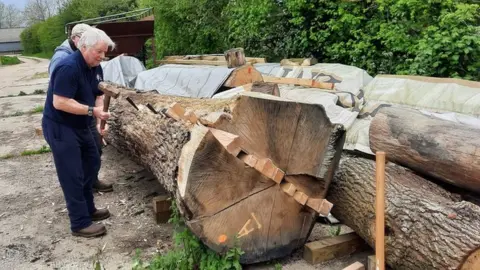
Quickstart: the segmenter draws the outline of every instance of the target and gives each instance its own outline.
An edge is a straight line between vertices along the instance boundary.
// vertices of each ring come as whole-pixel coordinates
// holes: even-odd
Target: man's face
[[[93,67],[100,65],[100,63],[105,57],[105,55],[108,50],[108,46],[105,42],[101,41],[97,42],[94,46],[90,47],[84,47],[80,48],[82,54],[88,66]]]

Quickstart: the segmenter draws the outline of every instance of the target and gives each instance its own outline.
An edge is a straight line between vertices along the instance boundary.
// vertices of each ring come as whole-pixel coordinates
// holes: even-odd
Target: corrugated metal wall
[[[7,42],[5,43],[0,43],[0,53],[7,52],[18,52],[23,51],[23,46],[22,48],[21,42]]]

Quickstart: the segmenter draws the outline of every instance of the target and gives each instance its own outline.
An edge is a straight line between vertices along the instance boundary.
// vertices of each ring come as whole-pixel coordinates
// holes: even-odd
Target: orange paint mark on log
[[[218,242],[220,243],[222,243],[227,242],[225,241],[229,238],[225,235],[223,234],[218,237]]]

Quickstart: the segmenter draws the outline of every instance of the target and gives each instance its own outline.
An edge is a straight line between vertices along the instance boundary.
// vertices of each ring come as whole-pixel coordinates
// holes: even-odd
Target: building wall
[[[0,43],[0,53],[11,52],[19,52],[23,51],[23,48],[20,41],[16,42],[8,42]]]

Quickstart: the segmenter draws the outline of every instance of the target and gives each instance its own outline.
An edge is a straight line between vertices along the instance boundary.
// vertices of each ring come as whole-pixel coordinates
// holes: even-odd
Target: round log
[[[431,182],[418,176],[408,169],[389,162],[386,167],[385,185],[386,191],[385,233],[386,247],[386,262],[394,269],[464,269],[474,270],[470,266],[477,266],[480,262],[479,252],[480,246],[480,207],[469,202],[461,201],[454,195]],[[335,217],[353,229],[371,246],[375,247],[375,161],[363,158],[344,155],[341,160],[327,197],[335,205],[332,212]]]
[[[388,160],[409,168],[420,173],[462,188],[480,193],[480,130],[464,125],[427,116],[416,110],[391,107],[383,107],[373,118],[370,128],[370,146],[373,152],[380,151],[386,151]]]

